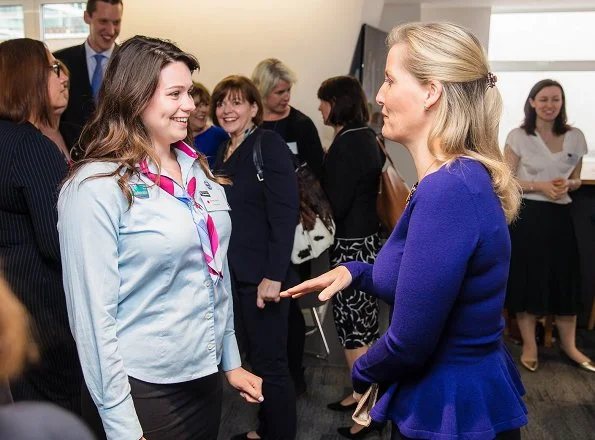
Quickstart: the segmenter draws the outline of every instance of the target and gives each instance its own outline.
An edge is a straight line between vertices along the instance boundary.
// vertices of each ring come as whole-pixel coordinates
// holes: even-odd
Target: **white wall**
[[[301,0],[297,2],[282,2],[275,0],[229,0],[218,2],[210,0],[168,0],[164,6],[156,8],[148,8],[146,0],[126,0],[121,35],[122,39],[141,34],[171,39],[184,49],[196,55],[201,65],[201,72],[194,77],[212,90],[218,81],[229,74],[243,74],[249,76],[257,62],[268,57],[278,57],[296,72],[298,81],[293,90],[292,105],[309,115],[318,126],[323,142],[330,143],[331,131],[323,125],[318,109],[317,90],[321,82],[329,77],[348,73],[352,56],[361,24],[364,0]]]
[[[184,49],[196,55],[201,64],[201,71],[194,77],[211,89],[226,75],[238,73],[249,76],[257,62],[268,57],[278,57],[296,72],[298,81],[293,90],[292,105],[309,115],[318,127],[323,143],[328,146],[332,139],[332,131],[321,123],[316,92],[321,82],[329,77],[348,73],[360,26],[364,22],[388,31],[397,24],[412,21],[444,20],[460,24],[473,30],[486,45],[489,33],[490,8],[468,8],[422,7],[418,4],[384,4],[382,8],[380,0],[302,0],[298,2],[280,2],[276,0],[227,0],[223,2],[208,0],[167,0],[167,7],[149,8],[146,0],[126,0],[121,35],[121,40],[140,34],[170,39]],[[401,146],[391,143],[389,150],[407,181],[411,184],[417,179],[409,153]]]
[[[473,32],[482,43],[487,51],[489,39],[489,33],[491,14],[491,7],[441,7],[423,6],[421,12],[421,20],[425,22],[442,21],[448,21],[465,27]]]
[[[385,4],[381,19],[379,24],[379,28],[387,32],[397,25],[409,22],[416,22],[421,21],[421,6],[419,3],[403,4],[390,4]]]

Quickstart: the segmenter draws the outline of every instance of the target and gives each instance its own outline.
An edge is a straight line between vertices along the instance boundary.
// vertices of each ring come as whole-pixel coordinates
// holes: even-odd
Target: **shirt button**
[[[206,313],[204,317],[206,320],[210,320],[213,316],[214,315],[210,312]]]
[[[212,286],[212,280],[210,279],[208,279],[204,281],[203,285],[208,288]]]
[[[214,349],[214,344],[210,343],[209,343],[207,347],[208,350],[211,351]]]

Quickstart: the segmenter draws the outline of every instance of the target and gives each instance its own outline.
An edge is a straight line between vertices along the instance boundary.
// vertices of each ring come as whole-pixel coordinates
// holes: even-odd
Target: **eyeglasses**
[[[61,73],[62,69],[62,65],[60,61],[56,60],[53,64],[48,67],[60,78]]]

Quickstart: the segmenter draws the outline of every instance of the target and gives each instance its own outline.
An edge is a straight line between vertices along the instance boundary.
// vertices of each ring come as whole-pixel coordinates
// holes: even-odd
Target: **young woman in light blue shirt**
[[[230,278],[226,255],[231,229],[228,206],[223,189],[210,172],[203,156],[199,156],[182,140],[186,138],[188,117],[193,108],[191,72],[199,67],[196,59],[167,41],[137,36],[124,43],[110,61],[101,90],[97,113],[82,134],[81,143],[86,149],[84,159],[73,166],[69,178],[61,190],[58,206],[60,241],[69,320],[77,345],[88,390],[82,402],[92,400],[97,408],[107,439],[154,440],[216,438],[220,420],[222,392],[220,371],[224,371],[228,381],[250,402],[262,402],[261,379],[242,368],[234,331]],[[93,414],[83,402],[83,413],[92,425]]]

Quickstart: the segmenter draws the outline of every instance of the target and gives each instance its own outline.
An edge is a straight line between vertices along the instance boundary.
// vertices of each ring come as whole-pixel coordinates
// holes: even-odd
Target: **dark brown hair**
[[[256,115],[252,118],[252,122],[257,126],[261,124],[263,120],[263,108],[261,96],[257,88],[253,82],[245,76],[236,75],[232,75],[225,78],[218,83],[213,91],[211,99],[210,115],[211,119],[215,125],[220,126],[219,122],[216,115],[216,108],[229,94],[234,95],[239,95],[242,99],[246,101],[251,105],[256,104],[258,109]]]
[[[208,90],[203,84],[199,82],[193,81],[193,88],[191,91],[191,95],[194,99],[194,97],[199,97],[200,101],[201,102],[205,103],[207,106],[210,105],[211,100],[211,96]]]
[[[326,79],[319,88],[317,93],[318,99],[328,102],[332,106],[328,118],[327,123],[334,126],[344,126],[350,124],[367,124],[369,119],[369,113],[365,94],[359,82],[355,78],[348,76],[339,76]]]
[[[83,165],[93,162],[105,161],[117,163],[118,167],[113,173],[101,174],[95,177],[118,176],[118,184],[131,205],[133,200],[128,181],[134,175],[138,175],[137,164],[147,157],[156,164],[160,172],[160,161],[152,146],[151,138],[142,120],[142,114],[157,89],[161,70],[172,62],[184,62],[191,72],[199,69],[199,64],[194,56],[181,50],[169,41],[142,36],[135,36],[123,43],[110,59],[98,97],[99,105],[91,120],[85,127],[81,135],[80,143],[85,152],[82,160],[73,164],[68,178],[74,175]],[[200,163],[203,170],[209,178],[216,180],[210,171],[205,157],[200,155]]]
[[[0,118],[7,119],[17,123],[29,121],[52,126],[52,116],[53,112],[50,103],[48,84],[49,75],[53,74],[50,68],[47,48],[41,41],[26,38],[8,40],[0,43]]]
[[[86,12],[90,15],[91,15],[96,11],[97,7],[97,3],[100,2],[108,3],[112,5],[122,4],[120,5],[124,6],[122,0],[88,0],[86,6]]]
[[[572,128],[567,123],[565,100],[566,102],[564,90],[559,82],[551,79],[544,79],[535,84],[530,91],[524,106],[525,119],[521,127],[527,134],[535,136],[536,121],[537,117],[536,110],[531,105],[530,100],[534,100],[539,92],[544,88],[554,86],[559,88],[561,92],[562,104],[560,111],[553,124],[553,132],[557,135],[562,135]]]

